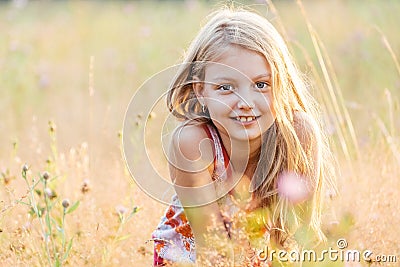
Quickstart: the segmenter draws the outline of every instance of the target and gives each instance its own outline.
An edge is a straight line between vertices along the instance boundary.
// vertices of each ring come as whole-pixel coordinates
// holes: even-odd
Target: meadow
[[[13,1],[0,3],[0,148],[0,266],[151,266],[153,244],[148,241],[166,206],[143,193],[129,174],[122,152],[121,136],[125,112],[131,98],[143,82],[154,74],[179,62],[184,50],[195,35],[211,10],[221,5],[219,1]],[[326,128],[336,162],[338,194],[327,192],[324,226],[329,246],[336,247],[336,239],[345,238],[350,249],[371,250],[375,255],[397,255],[397,263],[362,263],[326,262],[316,266],[398,266],[400,259],[400,212],[397,205],[400,200],[400,122],[398,118],[400,93],[400,37],[398,33],[400,1],[348,1],[332,0],[328,1],[274,1],[268,7],[264,1],[238,1],[266,16],[285,37],[299,66],[310,78],[313,87],[311,92],[321,104]],[[145,156],[138,153],[135,157],[139,160]]]

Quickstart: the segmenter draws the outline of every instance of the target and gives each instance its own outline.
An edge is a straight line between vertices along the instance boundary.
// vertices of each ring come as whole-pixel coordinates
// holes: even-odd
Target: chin
[[[230,135],[230,138],[233,139],[240,141],[250,141],[255,140],[261,137],[261,133],[245,133],[241,134],[234,134]]]

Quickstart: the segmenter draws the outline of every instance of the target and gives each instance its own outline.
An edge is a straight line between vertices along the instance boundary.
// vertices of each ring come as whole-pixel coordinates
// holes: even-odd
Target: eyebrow
[[[256,80],[262,78],[269,78],[267,79],[271,78],[271,73],[263,73],[265,74],[261,74],[256,76],[251,80]]]
[[[217,76],[219,77],[214,77],[209,80],[213,81],[232,81],[236,80],[231,77]]]
[[[219,76],[211,78],[212,81],[234,81],[235,79],[231,77]],[[267,79],[271,78],[271,74],[269,73],[262,73],[264,74],[260,74],[256,76],[249,80],[257,80],[263,78],[267,78]]]

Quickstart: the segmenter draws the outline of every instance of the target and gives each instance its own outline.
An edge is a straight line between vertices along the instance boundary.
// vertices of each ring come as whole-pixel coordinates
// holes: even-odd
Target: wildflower
[[[22,170],[25,174],[27,172],[29,168],[27,164],[24,164],[22,168]]]
[[[81,192],[84,193],[88,192],[90,189],[90,183],[88,179],[84,179],[82,184],[81,187]]]
[[[48,180],[49,178],[49,174],[46,170],[42,175],[42,176],[44,180]]]
[[[44,189],[44,193],[48,198],[52,199],[56,197],[56,194],[51,188],[47,187]]]
[[[304,201],[309,197],[310,193],[306,178],[299,175],[293,172],[283,172],[278,179],[278,193],[283,197],[287,199],[294,204],[298,204]]]
[[[122,205],[117,205],[119,206],[115,206],[117,207],[115,208],[118,215],[124,215],[128,210],[127,208]]]
[[[69,199],[64,199],[62,202],[62,207],[63,205],[64,209],[68,208],[70,206],[70,202]]]

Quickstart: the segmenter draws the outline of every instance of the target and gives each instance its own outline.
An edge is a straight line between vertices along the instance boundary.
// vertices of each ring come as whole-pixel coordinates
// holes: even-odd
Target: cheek
[[[269,93],[265,95],[264,94],[264,98],[260,98],[260,102],[258,104],[261,108],[264,113],[270,113],[275,119],[275,114],[276,114],[274,106],[274,100],[272,94],[273,93]]]
[[[212,103],[210,103],[207,105],[210,116],[212,119],[215,118],[221,118],[225,117],[229,114],[231,110],[225,103],[212,101]]]
[[[209,95],[205,95],[205,103],[207,107],[211,117],[215,117],[226,116],[226,115],[231,113],[233,109],[233,102],[230,96],[220,96],[213,94],[214,95],[207,94]]]

